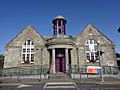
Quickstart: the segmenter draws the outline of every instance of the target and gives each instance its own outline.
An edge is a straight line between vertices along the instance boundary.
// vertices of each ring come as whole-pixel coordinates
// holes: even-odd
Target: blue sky
[[[116,44],[116,52],[119,52],[120,54],[120,33],[117,32],[118,27],[120,27],[120,0],[0,0],[0,54],[3,54],[4,52],[4,46],[20,32],[28,25],[30,24],[31,25],[43,36],[52,36],[52,21],[56,15],[62,15],[66,18],[67,22],[67,34],[75,36],[79,34],[82,30],[86,28],[86,27],[89,23],[93,24],[93,25],[110,39]]]

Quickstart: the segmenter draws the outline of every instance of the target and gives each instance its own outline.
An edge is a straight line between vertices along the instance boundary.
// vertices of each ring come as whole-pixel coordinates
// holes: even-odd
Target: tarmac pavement
[[[80,78],[64,81],[64,79],[62,80],[56,80],[40,79],[42,80],[35,78],[37,79],[27,78],[0,78],[0,90],[77,90],[76,86],[77,88],[78,86],[79,90],[120,90],[120,76],[108,76],[104,77],[104,82],[101,82],[101,78],[99,77],[94,77],[90,76],[87,78],[82,78],[80,82]],[[68,83],[67,87],[66,84],[63,83],[62,85],[63,85],[62,87],[60,83],[59,85],[54,84],[54,87],[55,87],[57,88],[53,88],[53,86],[48,85],[49,86],[46,86],[48,88],[45,88],[45,86],[47,83],[57,83],[60,82],[68,82]],[[70,82],[75,83],[71,85],[70,83],[72,83]],[[61,89],[59,88],[64,87]]]
[[[72,85],[68,82],[67,86],[65,83],[61,84],[57,85],[59,84],[49,85],[46,86],[46,83],[35,84],[31,85],[30,84],[28,85],[29,84],[14,85],[1,86],[0,90],[120,90],[120,84],[102,84],[88,83],[74,83],[77,85],[72,84],[74,85]]]

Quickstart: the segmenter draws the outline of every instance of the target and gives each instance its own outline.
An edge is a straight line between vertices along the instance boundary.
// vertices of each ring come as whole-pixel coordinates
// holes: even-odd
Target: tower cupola
[[[66,22],[67,22],[63,16],[59,15],[57,16],[56,16],[52,22],[53,24],[53,33],[54,37],[63,37],[66,33]]]

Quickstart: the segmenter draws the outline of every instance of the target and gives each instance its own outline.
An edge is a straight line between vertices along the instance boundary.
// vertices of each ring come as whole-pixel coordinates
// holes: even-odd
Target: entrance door
[[[65,69],[66,71],[65,66],[65,58],[57,58],[56,61],[56,72],[64,72],[65,74]]]

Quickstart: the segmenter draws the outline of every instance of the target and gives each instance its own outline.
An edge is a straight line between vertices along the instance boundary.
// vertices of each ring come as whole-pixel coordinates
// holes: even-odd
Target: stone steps
[[[60,81],[60,80],[65,81],[71,81],[72,79],[67,75],[61,72],[59,72],[55,74],[50,74],[49,76],[49,80]]]

